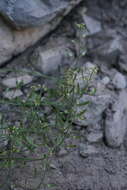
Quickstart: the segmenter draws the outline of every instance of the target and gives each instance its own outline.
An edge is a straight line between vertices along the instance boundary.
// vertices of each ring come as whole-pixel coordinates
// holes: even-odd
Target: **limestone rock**
[[[85,15],[83,17],[87,28],[89,32],[90,36],[91,35],[95,34],[101,31],[102,30],[101,25],[101,23],[93,18],[89,16]]]
[[[83,114],[81,119],[77,119],[75,122],[76,124],[84,126],[93,125],[94,125],[99,121],[101,120],[102,114],[107,107],[110,101],[111,97],[110,95],[97,95],[93,96],[85,95],[79,100],[79,103],[84,103],[82,102],[88,101],[90,102],[87,106],[83,107],[78,107],[77,109],[77,113],[79,113],[85,109],[86,109],[86,112]]]
[[[107,64],[111,66],[117,64],[118,59],[120,55],[123,50],[122,40],[116,34],[114,30],[108,30],[106,31],[104,30],[93,36],[87,38],[87,46],[89,53],[92,53],[95,58],[102,61]]]
[[[91,143],[96,143],[101,141],[103,137],[103,133],[101,132],[93,132],[95,133],[91,133],[87,135],[87,141]]]
[[[23,95],[22,91],[18,89],[14,90],[11,90],[6,92],[6,90],[3,94],[3,96],[8,99],[10,99],[10,100]]]
[[[66,156],[68,153],[66,149],[62,148],[61,149],[58,153],[58,156],[61,157]]]
[[[55,1],[50,0],[44,1],[46,0],[24,0],[20,1],[12,0],[1,0],[0,3],[0,12],[4,17],[6,19],[17,29],[24,28],[28,28],[32,26],[33,27],[44,24],[50,21],[56,17],[56,15],[66,9],[70,5],[70,1],[62,0],[53,0]]]
[[[111,79],[107,76],[105,76],[102,80],[101,82],[105,85],[109,84],[110,80]]]
[[[81,156],[85,158],[92,155],[92,156],[98,154],[98,150],[95,146],[81,143],[79,147],[79,152]]]
[[[5,0],[1,0],[0,3],[0,11],[1,15],[3,15],[5,19],[3,20],[1,16],[0,19],[0,65],[14,56],[22,52],[27,48],[31,46],[36,43],[39,39],[43,37],[54,29],[55,29],[65,15],[67,15],[73,7],[77,5],[81,0],[71,0],[67,1],[63,0],[63,1],[59,0],[51,1],[52,0],[44,1],[45,2],[38,0],[37,1],[31,0],[25,0],[21,1],[9,0],[10,1]],[[5,24],[5,20],[8,20],[10,23],[10,25]],[[16,30],[13,28],[18,28],[22,28],[22,30]],[[12,25],[15,27],[10,27]]]
[[[15,88],[19,83],[23,83],[21,84],[25,85],[31,82],[32,82],[33,79],[32,76],[28,75],[22,75],[24,76],[19,76],[17,77],[4,79],[2,82],[2,84],[10,88]]]
[[[118,89],[122,89],[126,88],[127,84],[126,79],[124,76],[125,75],[120,74],[122,73],[117,72],[114,77],[112,83],[113,81],[114,86]]]
[[[40,48],[36,49],[36,50],[31,57],[31,62],[33,66],[33,67],[46,74],[47,74],[54,71],[58,69],[58,67],[62,64],[63,56],[62,47],[56,47],[52,48],[46,48],[45,50]]]
[[[122,91],[119,96],[118,101],[116,101],[114,105],[112,107],[107,113],[107,117],[105,123],[105,135],[106,141],[109,146],[113,148],[116,148],[120,146],[123,142],[127,127],[127,97],[127,93],[126,91]]]
[[[87,84],[88,86],[90,82],[91,85],[92,83],[95,79],[97,75],[97,66],[90,62],[86,62],[84,66],[82,68],[81,72],[77,73],[77,74],[75,82],[77,86],[77,84],[81,87],[79,88],[84,88]]]

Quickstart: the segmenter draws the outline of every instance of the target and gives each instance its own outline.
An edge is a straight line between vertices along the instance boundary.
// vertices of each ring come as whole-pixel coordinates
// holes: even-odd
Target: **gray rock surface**
[[[117,148],[123,143],[125,135],[127,128],[127,92],[125,91],[121,91],[118,99],[112,107],[112,109],[107,112],[107,117],[105,123],[105,135],[106,141],[109,146],[113,148]]]
[[[77,113],[79,113],[85,109],[87,110],[86,113],[85,112],[83,116],[82,114],[82,118],[77,120],[78,121],[74,121],[78,124],[84,126],[97,124],[96,123],[101,120],[102,116],[102,114],[107,107],[110,101],[111,96],[109,95],[97,95],[93,96],[85,95],[79,100],[80,104],[82,102],[88,101],[90,102],[87,106],[83,107],[78,107],[77,109]]]
[[[62,65],[64,57],[65,57],[65,51],[63,47],[61,46],[55,46],[53,47],[47,47],[44,49],[41,48],[41,47],[37,49],[36,50],[33,54],[31,59],[31,63],[35,69],[39,70],[39,71],[44,73],[47,74],[53,72],[54,72]]]
[[[18,97],[22,96],[23,94],[21,90],[15,89],[17,90],[12,90],[3,92],[3,96],[8,99],[10,99],[10,100],[15,98]]]
[[[83,15],[84,21],[88,30],[89,33],[87,34],[91,35],[95,34],[101,31],[102,30],[101,23],[93,18],[89,16],[85,15]]]
[[[29,0],[17,1],[11,1],[1,0],[0,3],[0,12],[6,19],[3,20],[1,16],[0,19],[0,65],[14,56],[22,52],[27,48],[31,46],[37,42],[40,38],[42,38],[54,29],[55,29],[57,25],[58,25],[65,15],[67,15],[73,7],[77,5],[81,0],[62,1],[58,0],[52,1],[47,1],[51,3],[48,5],[42,1],[38,0],[36,1],[32,0],[28,1]],[[17,28],[22,27],[26,27],[19,31],[18,31],[6,24],[5,20],[9,20],[12,25]],[[47,11],[51,11],[47,17],[45,14],[48,14]],[[42,19],[43,23],[40,23]],[[30,27],[32,24],[34,27]]]
[[[101,82],[105,85],[109,84],[110,80],[111,79],[107,76],[105,76],[102,80]]]
[[[62,148],[61,149],[58,153],[57,155],[60,157],[66,156],[68,153],[66,149]]]
[[[127,84],[125,76],[118,72],[117,72],[114,77],[112,82],[117,89],[122,89],[126,88]]]
[[[87,85],[88,87],[89,85],[90,84],[94,81],[97,76],[97,67],[94,63],[90,62],[86,62],[82,68],[82,71],[78,73],[77,74],[75,82],[77,86],[77,84],[81,87],[79,88],[83,88]]]
[[[14,0],[1,0],[0,3],[0,12],[4,17],[7,20],[16,28],[18,29],[21,28],[28,28],[32,26],[33,27],[40,25],[45,24],[55,18],[57,14],[65,10],[69,5],[71,1],[62,0],[53,0],[55,1],[50,0],[44,1],[46,0],[24,0],[20,1]]]
[[[22,85],[25,85],[30,83],[31,81],[32,83],[33,77],[29,75],[21,75],[23,76],[18,76],[16,77],[3,79],[2,84],[9,88],[14,88],[18,86],[18,85],[22,83]]]
[[[80,144],[79,148],[79,152],[81,156],[85,158],[92,155],[93,157],[93,155],[97,155],[99,152],[97,148],[95,146],[87,144]]]
[[[103,132],[100,131],[100,132],[89,133],[86,137],[87,141],[90,143],[95,143],[100,142],[103,138]]]

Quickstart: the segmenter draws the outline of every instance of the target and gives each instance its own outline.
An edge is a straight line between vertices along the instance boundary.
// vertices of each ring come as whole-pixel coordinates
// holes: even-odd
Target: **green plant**
[[[5,135],[8,141],[8,146],[5,150],[0,153],[0,159],[1,167],[9,168],[9,178],[11,178],[11,174],[10,172],[15,166],[18,163],[26,164],[28,162],[37,161],[41,161],[44,170],[41,181],[38,185],[36,189],[39,189],[44,181],[45,171],[48,170],[50,158],[57,153],[63,145],[66,138],[73,136],[73,124],[75,120],[82,116],[86,110],[85,106],[90,103],[85,101],[81,104],[78,104],[77,100],[81,98],[84,94],[88,93],[88,87],[91,80],[92,76],[95,71],[91,71],[89,77],[85,78],[85,72],[78,66],[78,62],[80,57],[84,56],[83,51],[79,51],[78,56],[74,65],[66,70],[59,78],[41,75],[40,77],[44,80],[47,79],[52,81],[52,87],[48,87],[46,84],[32,85],[28,91],[27,97],[21,98],[17,98],[10,100],[2,99],[0,103],[8,105],[11,110],[10,116],[12,112],[16,113],[15,118],[10,120],[10,123],[6,122],[7,119],[4,113],[3,115],[2,113],[0,121],[1,130],[4,130]],[[81,74],[81,79],[84,85],[82,87],[76,78]],[[75,107],[82,106],[83,108],[81,112],[77,114]],[[77,25],[80,30],[83,30],[84,25],[80,24],[81,25]],[[17,84],[17,88],[21,88],[24,84]],[[73,148],[73,145],[69,146]],[[39,152],[36,156],[34,155]]]

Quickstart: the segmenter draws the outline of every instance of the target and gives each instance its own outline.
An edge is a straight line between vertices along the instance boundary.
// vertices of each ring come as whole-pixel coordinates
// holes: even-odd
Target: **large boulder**
[[[55,1],[47,0],[24,0],[20,1],[10,0],[1,0],[0,3],[0,15],[1,13],[0,22],[0,65],[11,58],[19,53],[24,51],[24,50],[32,45],[40,39],[50,32],[59,24],[63,17],[69,13],[72,8],[78,4],[81,0],[53,0]],[[21,30],[16,30],[19,29]]]
[[[70,2],[72,1],[68,0],[53,0],[55,1],[49,0],[24,0],[20,1],[12,0],[1,0],[0,3],[0,12],[14,27],[18,29],[20,28],[24,28],[44,24],[52,20],[57,14],[57,13],[62,11],[68,7]]]

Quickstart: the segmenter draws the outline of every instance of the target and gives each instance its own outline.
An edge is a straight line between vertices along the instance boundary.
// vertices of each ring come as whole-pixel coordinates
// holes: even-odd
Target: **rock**
[[[59,65],[60,67],[62,60],[62,56],[59,50],[60,49],[50,49],[50,50],[40,53],[40,60],[41,68],[44,73],[46,73],[57,70],[58,68]]]
[[[1,0],[0,3],[0,12],[4,17],[7,20],[13,25],[16,29],[33,27],[44,24],[48,22],[49,22],[55,18],[57,14],[61,13],[62,11],[67,9],[70,5],[70,2],[73,3],[71,2],[75,3],[74,1],[64,0],[56,0],[52,1],[52,0],[43,1],[39,0],[29,0],[31,1],[26,0],[22,0],[22,2],[20,1],[12,0],[4,1],[6,0]]]
[[[66,1],[56,0],[52,2],[51,0],[49,1],[51,5],[49,5],[51,13],[51,16],[50,14],[45,17],[45,14],[47,14],[47,10],[46,8],[44,12],[44,6],[47,7],[49,6],[45,4],[39,0],[36,1],[32,0],[29,1],[25,0],[21,1],[23,2],[13,0],[15,1],[8,0],[10,1],[1,0],[0,3],[0,13],[4,16],[5,20],[9,20],[12,25],[16,28],[20,28],[23,27],[23,29],[19,31],[17,31],[13,28],[6,24],[4,20],[0,16],[0,65],[10,59],[14,56],[22,52],[27,48],[31,46],[37,42],[40,38],[42,38],[54,29],[55,29],[65,15],[67,15],[73,7],[77,5],[81,0],[76,0]],[[45,18],[42,19],[43,13]],[[44,24],[41,23],[41,19],[43,23],[44,21]],[[36,25],[40,25],[37,27],[35,27]],[[34,26],[32,28],[29,26]],[[66,7],[64,6],[66,3]],[[42,6],[39,5],[42,4]],[[9,15],[8,13],[9,10]],[[41,10],[41,14],[40,13]]]
[[[126,62],[122,63],[124,62],[119,62],[118,67],[119,65],[120,71],[125,72],[127,73],[127,66]]]
[[[8,143],[8,141],[6,137],[1,136],[0,139],[0,152],[4,151],[5,150]]]
[[[113,39],[110,45],[110,47],[108,51],[109,53],[113,53],[112,52],[117,50],[122,51],[122,47],[121,40],[119,37],[115,37],[117,38]]]
[[[89,32],[88,34],[92,35],[97,33],[101,31],[102,30],[101,25],[101,23],[93,18],[89,16],[85,15],[84,14],[83,18],[87,28]]]
[[[120,56],[120,59],[118,63],[118,66],[117,66],[121,72],[126,72],[127,74],[127,57],[126,52]]]
[[[51,163],[50,166],[51,169],[57,169],[56,165]]]
[[[125,75],[120,74],[122,73],[117,72],[114,77],[112,81],[112,82],[117,89],[122,89],[126,88],[127,84],[126,79],[124,76]]]
[[[97,66],[95,65],[91,62],[86,62],[85,65],[86,70],[91,71],[93,71],[97,69]]]
[[[93,82],[97,75],[97,68],[95,64],[94,66],[94,64],[90,62],[86,62],[84,66],[81,68],[81,72],[77,73],[77,74],[75,82],[77,86],[77,84],[81,87],[79,88],[84,88],[87,84],[88,86],[90,82],[90,84]]]
[[[117,36],[115,31],[113,30],[109,30],[107,31],[102,31],[95,36],[89,37],[86,38],[87,43],[86,45],[89,53],[93,55],[92,56],[98,60],[107,64],[108,64],[110,68],[112,65],[116,65],[118,61],[118,59],[120,55],[122,50],[123,50],[122,45],[121,39]]]
[[[46,74],[50,73],[58,69],[58,68],[62,63],[63,54],[61,50],[63,48],[59,47],[56,47],[58,48],[52,48],[45,50],[41,50],[41,48],[38,48],[34,54],[33,55],[34,59],[34,65],[32,60],[32,62],[33,66],[39,70],[40,71]],[[36,58],[34,55],[35,54],[36,54]]]
[[[114,35],[116,34],[112,34],[113,38],[110,42],[109,44],[109,48],[107,49],[105,49],[105,56],[107,54],[108,55],[115,58],[115,56],[119,55],[117,56],[119,56],[121,51],[122,51],[121,39],[120,39],[116,36]]]
[[[86,106],[85,107],[83,106],[79,107],[78,105],[77,109],[77,113],[79,113],[83,111],[85,109],[86,111],[82,116],[81,120],[80,118],[75,121],[76,124],[84,126],[93,125],[94,125],[99,121],[102,119],[102,114],[107,107],[111,99],[111,96],[109,95],[97,95],[93,96],[87,95],[83,95],[83,97],[79,100],[78,101],[79,103],[83,103],[83,102],[87,101],[91,102]]]
[[[22,83],[24,85],[29,84],[31,81],[32,83],[33,77],[29,75],[22,75],[24,76],[19,76],[16,78],[8,78],[3,80],[2,83],[4,85],[9,88],[13,88],[17,87],[18,84]]]
[[[105,138],[108,145],[109,146],[113,148],[118,148],[123,142],[127,127],[127,97],[127,93],[124,89],[123,91],[121,91],[118,99],[112,107],[112,108],[107,111],[106,113],[107,115],[105,123]]]
[[[61,157],[62,157],[68,154],[67,150],[63,148],[62,147],[58,153],[58,156]]]
[[[91,156],[96,155],[99,153],[99,152],[97,148],[95,146],[81,143],[79,147],[79,153],[82,157],[87,158],[87,157],[93,155]]]
[[[5,24],[0,18],[0,54],[0,65],[1,65],[6,61],[12,58],[12,56],[16,55],[23,51],[27,48],[31,46],[36,42],[42,37],[43,37],[50,31],[51,31],[52,26],[48,24],[42,27],[35,28],[31,29],[26,29],[21,31],[17,31],[13,29],[12,29]]]
[[[16,89],[16,90],[5,91],[3,94],[4,97],[10,99],[10,100],[15,98],[18,97],[22,96],[23,94],[21,90]]]
[[[97,83],[96,91],[96,95],[104,94],[102,95],[104,95],[109,93],[107,88],[105,87],[108,87],[104,84],[103,83],[101,80],[98,80]]]
[[[59,69],[61,69],[67,66],[70,66],[74,60],[74,55],[73,50],[70,49],[70,47],[72,47],[71,41],[69,41],[67,37],[63,37],[58,35],[56,38],[56,36],[54,37],[51,36],[48,41],[48,43],[47,43],[42,46],[40,46],[34,50],[30,56],[30,63],[34,68],[36,70],[45,74],[52,74],[55,72],[59,71]],[[70,55],[71,53],[71,57]]]
[[[105,76],[102,80],[101,82],[105,85],[109,84],[110,80],[111,79],[107,76]]]
[[[103,133],[101,132],[94,132],[96,133],[91,133],[86,136],[87,141],[90,143],[96,143],[101,141],[103,137]]]

